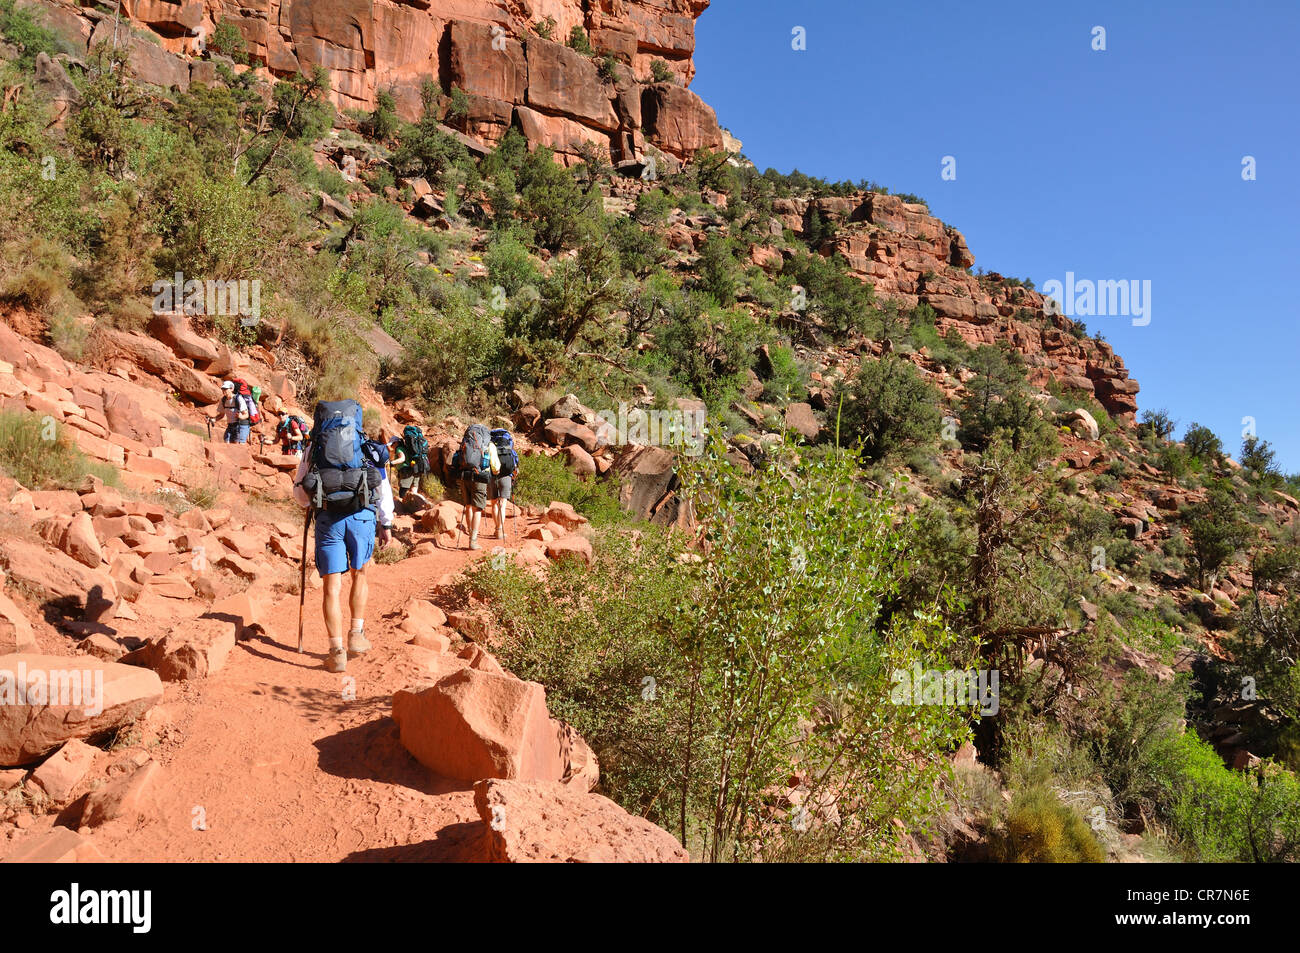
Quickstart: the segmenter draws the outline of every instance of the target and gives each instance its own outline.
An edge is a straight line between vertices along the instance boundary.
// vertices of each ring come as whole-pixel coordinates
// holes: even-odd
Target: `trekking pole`
[[[306,572],[306,565],[305,561],[308,532],[313,512],[312,506],[308,506],[305,519],[300,560],[300,601],[298,627],[298,654],[303,654],[304,632],[304,616],[306,588],[305,584]]]
[[[208,436],[208,441],[212,443],[212,418],[205,416],[205,421],[207,426]]]

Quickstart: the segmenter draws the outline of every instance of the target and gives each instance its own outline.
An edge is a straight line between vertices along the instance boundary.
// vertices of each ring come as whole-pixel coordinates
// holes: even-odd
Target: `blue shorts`
[[[373,510],[366,509],[346,516],[332,516],[325,512],[316,512],[315,555],[317,569],[320,577],[363,568],[371,558],[374,550],[377,524]]]
[[[249,439],[251,424],[247,421],[238,421],[233,423],[228,424],[223,437],[225,443],[247,443]]]

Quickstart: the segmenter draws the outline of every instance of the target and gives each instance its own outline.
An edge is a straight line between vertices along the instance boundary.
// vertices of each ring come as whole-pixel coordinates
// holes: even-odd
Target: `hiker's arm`
[[[394,503],[390,480],[382,480],[379,487],[378,516],[380,528],[385,534],[390,530],[394,516]]]
[[[294,484],[292,494],[294,501],[305,508],[311,505],[311,501],[307,493],[300,484],[306,475],[310,467],[310,456],[304,455],[295,472],[293,480]]]

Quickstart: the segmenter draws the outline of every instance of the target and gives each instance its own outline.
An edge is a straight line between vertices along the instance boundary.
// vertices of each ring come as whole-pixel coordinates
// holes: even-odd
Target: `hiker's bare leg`
[[[329,641],[326,663],[327,671],[342,672],[346,666],[346,655],[343,645],[343,621],[341,615],[341,592],[344,573],[336,573],[323,576],[323,614]]]
[[[467,521],[470,540],[470,547],[475,548],[482,515],[482,511],[472,506],[468,511]]]
[[[351,570],[352,580],[350,596],[351,627],[349,633],[348,651],[354,655],[363,653],[371,647],[365,638],[363,629],[368,593],[368,579],[365,565],[359,569]]]
[[[352,581],[350,596],[350,611],[354,626],[357,619],[364,620],[368,594],[368,579],[365,566],[360,569],[351,571]]]
[[[344,633],[343,624],[341,616],[341,591],[344,573],[336,573],[323,576],[323,614],[326,628],[331,644],[337,640],[340,644]]]

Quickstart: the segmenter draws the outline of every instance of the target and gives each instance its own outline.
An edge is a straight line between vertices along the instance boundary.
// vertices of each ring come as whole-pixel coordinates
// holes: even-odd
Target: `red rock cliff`
[[[1054,379],[1064,387],[1091,393],[1113,417],[1131,422],[1137,409],[1138,382],[1130,378],[1121,358],[1104,342],[1071,334],[1072,321],[1062,315],[1047,313],[1043,294],[1006,283],[997,275],[976,276],[969,271],[975,260],[960,232],[931,215],[925,205],[908,203],[897,196],[865,192],[849,196],[809,200],[779,199],[773,206],[783,225],[802,236],[815,213],[835,227],[835,234],[819,248],[824,255],[841,254],[855,274],[872,283],[879,298],[894,300],[909,308],[923,301],[936,311],[936,327],[942,335],[952,328],[973,345],[1006,341],[1024,356],[1032,383],[1042,387]]]
[[[252,65],[280,78],[320,65],[328,72],[335,102],[341,108],[372,109],[378,90],[391,89],[404,116],[412,119],[420,112],[420,87],[426,78],[438,79],[446,91],[458,86],[471,97],[466,132],[490,144],[513,125],[534,141],[571,157],[585,141],[608,147],[612,160],[640,159],[647,143],[678,157],[723,144],[715,112],[686,87],[693,77],[694,24],[710,0],[121,0],[125,26],[110,13],[70,0],[34,0],[56,27],[85,46],[115,36],[132,47],[133,66],[140,80],[178,89],[211,74],[200,55],[203,44],[223,19],[232,22],[243,35]],[[597,55],[593,59],[565,44],[574,26],[583,27]],[[617,81],[603,78],[597,66],[607,53],[619,62]],[[653,83],[652,61],[662,59],[674,76],[671,82]],[[532,25],[553,20],[550,40],[539,36]]]

